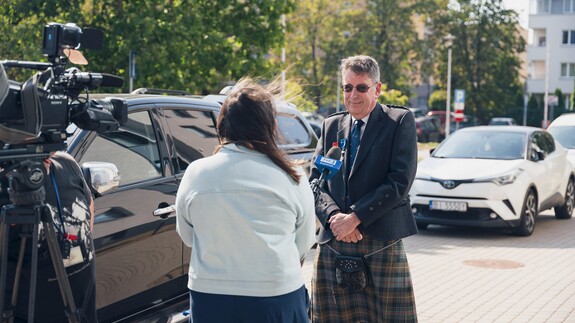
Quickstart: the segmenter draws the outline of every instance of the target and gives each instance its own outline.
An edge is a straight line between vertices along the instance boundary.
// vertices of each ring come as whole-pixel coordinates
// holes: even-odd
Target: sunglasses
[[[360,84],[356,86],[355,87],[357,91],[361,93],[365,93],[369,91],[370,88],[377,84],[378,83],[376,83],[371,86],[369,86],[365,84]],[[354,86],[350,84],[342,84],[341,86],[343,91],[346,92],[352,92]]]

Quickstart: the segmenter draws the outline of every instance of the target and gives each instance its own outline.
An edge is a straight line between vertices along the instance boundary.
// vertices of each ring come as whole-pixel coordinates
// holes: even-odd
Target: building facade
[[[532,35],[526,50],[527,54],[528,73],[527,78],[527,93],[543,97],[546,92],[552,96],[557,88],[562,91],[565,101],[565,109],[573,110],[569,99],[573,93],[575,85],[575,0],[530,0],[530,6],[528,26]],[[549,105],[554,105],[554,101],[549,100]]]

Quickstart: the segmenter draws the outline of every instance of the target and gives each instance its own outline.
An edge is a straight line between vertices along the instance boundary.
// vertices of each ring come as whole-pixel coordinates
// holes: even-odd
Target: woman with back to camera
[[[302,167],[296,166],[276,144],[277,128],[274,104],[275,99],[270,88],[277,85],[262,86],[250,79],[241,79],[223,103],[217,122],[217,130],[220,142],[213,156],[197,160],[188,166],[176,197],[177,219],[177,230],[184,243],[192,248],[189,273],[191,321],[196,323],[209,322],[309,322],[308,315],[309,299],[305,286],[300,262],[314,243],[315,215],[313,195]]]

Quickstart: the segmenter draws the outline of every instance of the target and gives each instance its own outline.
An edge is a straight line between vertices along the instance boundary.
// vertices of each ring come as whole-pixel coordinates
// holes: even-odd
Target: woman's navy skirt
[[[207,322],[211,323],[238,322],[254,323],[267,322],[288,322],[292,323],[309,322],[308,312],[309,306],[309,297],[305,285],[295,291],[287,294],[269,297],[258,297],[226,295],[203,293],[190,290],[190,322],[197,323],[202,323]]]

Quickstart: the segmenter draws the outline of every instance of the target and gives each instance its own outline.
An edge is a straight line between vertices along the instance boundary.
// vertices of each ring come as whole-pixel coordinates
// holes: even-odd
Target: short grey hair
[[[362,55],[356,55],[358,56],[353,56],[342,59],[340,68],[342,79],[347,71],[351,70],[353,72],[357,74],[367,74],[374,83],[374,84],[380,81],[380,73],[379,66],[376,60],[370,56]]]

